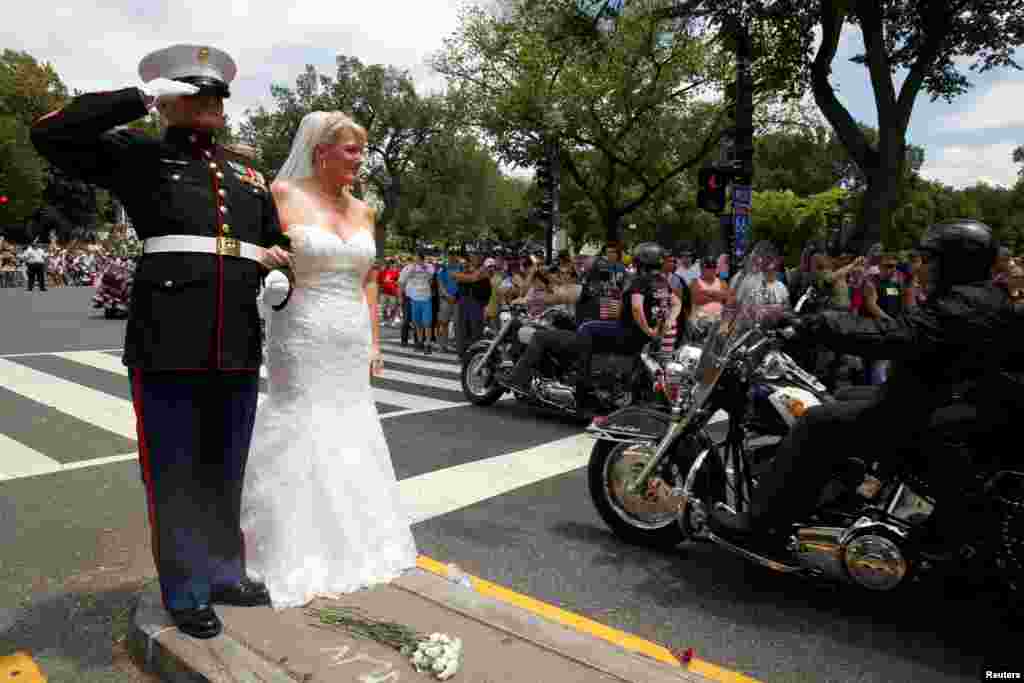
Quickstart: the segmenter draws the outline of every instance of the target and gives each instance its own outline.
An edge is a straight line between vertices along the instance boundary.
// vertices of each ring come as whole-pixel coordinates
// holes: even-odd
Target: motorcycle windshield
[[[737,293],[750,286],[756,278],[755,285],[759,290],[764,271],[768,268],[777,268],[780,264],[777,252],[769,242],[760,242],[752,248],[736,278],[730,283],[729,300],[723,307],[720,318],[713,321],[703,345],[699,363],[695,375],[695,381],[688,419],[692,419],[695,414],[704,407],[727,366],[735,357],[737,349],[755,336],[764,320],[776,317],[787,308],[779,304],[765,304],[760,296],[737,298]]]

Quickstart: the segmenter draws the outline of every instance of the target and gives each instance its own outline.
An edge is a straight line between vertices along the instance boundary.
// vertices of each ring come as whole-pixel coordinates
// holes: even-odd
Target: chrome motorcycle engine
[[[793,552],[801,565],[834,580],[852,583],[873,591],[889,591],[900,585],[908,573],[910,563],[904,549],[907,532],[895,526],[863,518],[849,527],[803,527],[798,530],[793,545]]]
[[[552,403],[561,407],[569,407],[573,405],[575,401],[575,393],[572,388],[554,381],[546,381],[542,380],[537,382],[535,388],[538,397],[545,401]]]

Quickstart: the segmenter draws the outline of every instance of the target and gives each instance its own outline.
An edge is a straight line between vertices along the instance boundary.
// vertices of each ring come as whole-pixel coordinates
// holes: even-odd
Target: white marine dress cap
[[[147,83],[157,78],[164,78],[192,84],[200,88],[200,94],[216,95],[225,98],[230,97],[229,83],[236,77],[237,68],[233,59],[226,52],[209,46],[180,44],[152,52],[144,57],[139,64],[139,74],[143,82]]]

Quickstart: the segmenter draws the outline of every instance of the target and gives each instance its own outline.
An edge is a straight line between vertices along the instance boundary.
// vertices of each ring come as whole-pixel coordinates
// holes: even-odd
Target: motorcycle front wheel
[[[588,466],[588,480],[591,497],[600,516],[617,536],[628,543],[663,549],[672,548],[684,541],[685,537],[677,522],[678,509],[682,501],[681,497],[674,495],[672,489],[683,482],[665,481],[655,473],[646,489],[635,494],[629,493],[627,487],[643,469],[656,450],[655,444],[635,444],[606,441],[598,441],[593,448]]]
[[[469,354],[464,361],[461,368],[461,382],[464,395],[473,404],[479,406],[490,406],[499,400],[506,390],[497,381],[493,367],[482,367],[486,349],[480,349]]]

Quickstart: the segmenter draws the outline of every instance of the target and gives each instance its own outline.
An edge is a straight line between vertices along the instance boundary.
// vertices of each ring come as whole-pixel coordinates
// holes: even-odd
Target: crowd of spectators
[[[0,287],[28,287],[29,261],[33,258],[32,246],[43,251],[44,288],[74,286],[95,286],[109,263],[130,258],[135,254],[121,243],[72,240],[63,244],[54,241],[49,244],[42,244],[37,241],[32,244],[15,244],[0,237]]]

